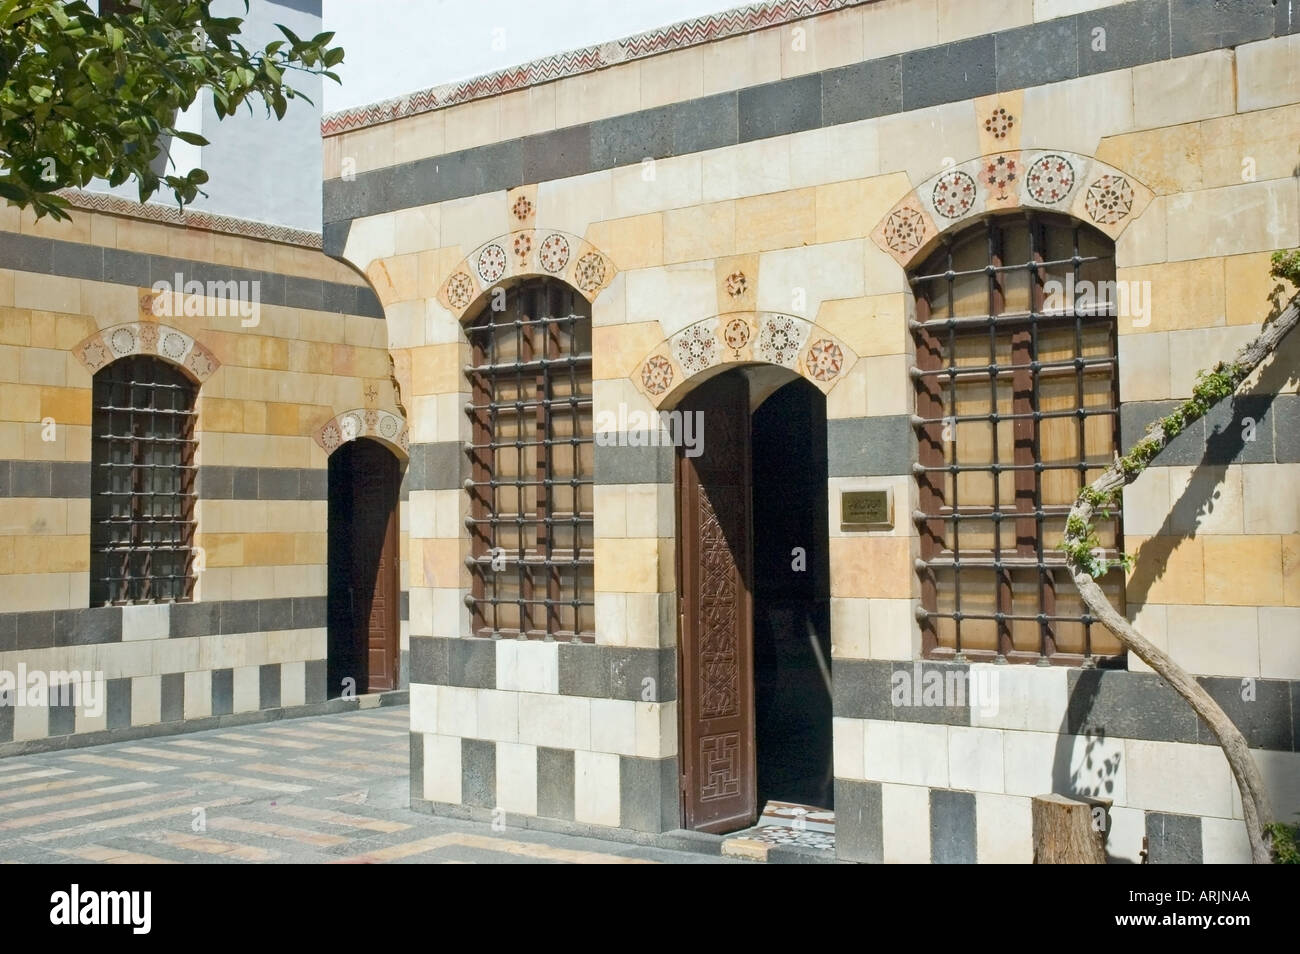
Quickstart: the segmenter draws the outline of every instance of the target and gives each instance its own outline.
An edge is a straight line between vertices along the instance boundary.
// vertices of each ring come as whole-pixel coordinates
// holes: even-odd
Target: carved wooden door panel
[[[728,373],[703,384],[682,403],[683,413],[702,412],[702,453],[694,459],[677,450],[680,699],[682,792],[685,828],[722,833],[750,826],[757,818],[754,719],[751,566],[749,409],[747,381],[740,374]]]
[[[399,626],[398,599],[398,545],[397,522],[399,478],[397,459],[387,449],[375,442],[361,440],[354,477],[357,536],[357,556],[361,557],[355,584],[362,592],[357,623],[362,630],[358,635],[366,648],[367,691],[396,689],[398,678],[396,668]]]

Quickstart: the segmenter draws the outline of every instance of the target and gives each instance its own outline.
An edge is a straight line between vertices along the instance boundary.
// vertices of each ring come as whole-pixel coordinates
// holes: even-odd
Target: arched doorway
[[[787,370],[766,365],[730,369],[698,386],[677,407],[682,414],[697,414],[696,431],[704,437],[694,458],[679,447],[676,466],[677,502],[680,686],[679,691],[683,817],[685,828],[724,833],[751,826],[767,801],[783,801],[830,809],[832,786],[825,401],[819,390]]]
[[[398,502],[401,466],[393,453],[377,441],[359,437],[340,446],[329,459],[328,556],[328,695],[334,697],[348,693],[374,692],[398,688],[399,587]]]

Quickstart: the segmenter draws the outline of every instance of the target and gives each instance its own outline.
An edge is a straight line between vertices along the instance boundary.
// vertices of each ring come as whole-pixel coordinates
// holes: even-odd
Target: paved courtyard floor
[[[491,825],[429,816],[408,810],[409,714],[405,706],[382,708],[0,759],[0,863],[277,863],[725,863],[730,859],[510,827],[498,832]]]

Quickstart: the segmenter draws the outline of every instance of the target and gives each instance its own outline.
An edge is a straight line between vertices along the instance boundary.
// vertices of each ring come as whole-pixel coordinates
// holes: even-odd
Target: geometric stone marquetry
[[[825,393],[838,383],[858,360],[857,354],[843,342],[815,323],[799,317],[780,313],[747,311],[726,313],[697,321],[665,339],[635,365],[630,377],[635,386],[658,407],[692,378],[715,366],[756,362],[779,365],[804,376]]]
[[[941,170],[906,195],[883,217],[871,235],[874,242],[905,268],[929,254],[940,235],[986,213],[1017,207],[1036,208],[1066,214],[1096,227],[1114,239],[1148,205],[1152,192],[1128,175],[1093,158],[1068,151],[1035,149],[992,153]]]
[[[365,436],[375,438],[401,451],[405,455],[409,450],[409,439],[407,427],[404,419],[389,411],[373,408],[358,408],[341,413],[328,421],[314,432],[313,438],[329,455],[345,442]]]
[[[187,370],[201,384],[221,365],[215,355],[186,332],[161,323],[147,321],[123,323],[103,329],[87,337],[71,350],[92,375],[114,360],[127,356],[144,354],[160,357]]]
[[[438,301],[459,318],[488,291],[509,279],[540,276],[557,278],[576,288],[590,301],[611,282],[616,272],[612,260],[579,236],[556,229],[533,228],[533,201],[525,194],[513,199],[511,218],[520,228],[492,239],[475,249],[452,269],[439,288]]]

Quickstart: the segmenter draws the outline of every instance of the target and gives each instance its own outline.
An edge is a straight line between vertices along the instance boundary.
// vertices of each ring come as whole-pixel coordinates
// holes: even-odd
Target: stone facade
[[[374,436],[406,459],[406,424],[386,349],[382,308],[363,279],[316,248],[252,237],[252,226],[225,232],[77,209],[70,224],[39,222],[12,209],[0,209],[0,608],[0,671],[96,672],[105,680],[106,699],[96,706],[0,706],[0,753],[83,744],[136,735],[183,731],[322,708],[326,703],[327,437],[344,414],[375,420]],[[179,366],[198,386],[196,544],[203,553],[192,603],[90,606],[92,374],[114,360],[147,353]],[[178,273],[187,281],[256,281],[260,300],[255,324],[206,297],[197,315],[156,305],[155,281],[174,283]],[[370,435],[364,424],[351,431],[356,438]]]
[[[1054,791],[1106,800],[1109,853],[1124,860],[1229,861],[1248,858],[1239,799],[1220,751],[1183,702],[1132,657],[1126,670],[922,662],[916,477],[915,302],[907,276],[947,236],[992,214],[1034,209],[1070,217],[1114,241],[1118,280],[1149,290],[1147,314],[1118,319],[1121,444],[1191,391],[1196,373],[1251,338],[1269,310],[1268,253],[1300,244],[1300,13],[1267,0],[1019,0],[991,5],[944,0],[792,0],[723,14],[325,120],[324,255],[283,234],[147,221],[119,210],[81,212],[65,227],[0,213],[0,668],[101,669],[109,680],[107,713],[93,721],[76,709],[0,709],[0,751],[89,742],[121,733],[183,730],[325,704],[326,460],[349,437],[379,438],[403,460],[401,641],[410,684],[412,805],[418,809],[629,837],[681,828],[678,555],[673,449],[641,439],[633,417],[675,408],[701,383],[728,367],[768,367],[809,381],[825,398],[829,507],[829,577],[837,856],[850,861],[1029,862],[1032,796]],[[1126,584],[1129,617],[1201,679],[1247,734],[1280,819],[1300,809],[1300,508],[1300,409],[1294,341],[1227,407],[1179,437],[1124,497],[1123,535],[1137,563]],[[594,418],[620,422],[594,447],[595,642],[477,638],[470,635],[468,343],[465,327],[504,285],[537,276],[573,286],[591,303]],[[88,607],[90,373],[97,362],[173,335],[199,391],[199,544],[207,557],[193,604]],[[262,281],[261,327],[221,318],[153,318],[143,302],[153,281],[178,273]],[[1000,705],[895,706],[892,685],[933,672],[999,683]],[[889,490],[896,517],[887,529],[842,529],[840,491]]]
[[[1062,211],[1115,240],[1119,281],[1150,282],[1150,317],[1119,322],[1123,443],[1192,388],[1196,369],[1231,355],[1268,314],[1267,253],[1300,243],[1300,193],[1294,173],[1300,117],[1300,23],[1284,4],[1165,0],[1001,3],[991,21],[984,6],[931,0],[778,6],[787,20],[730,34],[713,19],[669,45],[613,62],[584,54],[326,119],[325,248],[366,273],[384,304],[392,352],[411,414],[412,451],[436,461],[436,485],[411,496],[412,799],[437,811],[522,814],[526,822],[662,831],[679,826],[676,552],[671,448],[596,447],[596,644],[469,639],[463,495],[467,344],[461,321],[512,275],[555,275],[592,301],[596,414],[667,409],[720,367],[755,362],[784,365],[827,395],[835,765],[839,857],[867,861],[1029,861],[1031,796],[1053,790],[1110,799],[1109,851],[1136,861],[1145,839],[1151,860],[1247,858],[1238,797],[1221,754],[1182,702],[1132,658],[1127,671],[998,666],[1003,703],[994,717],[966,707],[897,710],[890,702],[891,674],[920,658],[916,527],[904,518],[885,531],[841,532],[838,490],[890,489],[903,514],[915,507],[912,300],[905,271],[962,223],[1008,208]],[[1296,587],[1300,412],[1293,343],[1231,406],[1183,436],[1125,496],[1126,549],[1138,559],[1127,586],[1130,617],[1204,681],[1247,731],[1280,818],[1300,806],[1295,710],[1300,674],[1300,599]],[[1022,174],[997,181],[1008,161]]]

